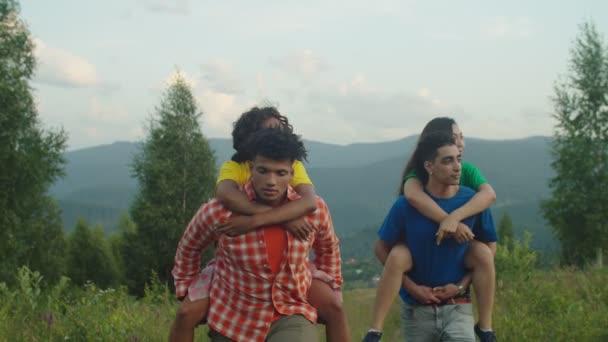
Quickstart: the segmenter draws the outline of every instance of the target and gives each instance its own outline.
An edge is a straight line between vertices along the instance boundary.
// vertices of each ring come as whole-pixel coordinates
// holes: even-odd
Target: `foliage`
[[[494,315],[494,324],[502,341],[603,341],[608,338],[608,334],[605,328],[605,316],[608,312],[608,288],[601,284],[608,280],[608,273],[602,270],[595,270],[588,272],[572,269],[541,271],[536,270],[530,273],[527,278],[504,279],[498,283]]]
[[[73,287],[65,277],[54,286],[45,286],[39,273],[23,268],[19,270],[17,286],[9,287],[0,283],[0,335],[8,341],[33,340],[64,341],[115,340],[130,341],[165,340],[179,303],[170,294],[166,286],[158,282],[149,285],[143,298],[138,300],[128,295],[125,288],[102,290],[90,283],[83,287]],[[604,286],[608,280],[608,272],[603,269],[591,269],[585,272],[574,269],[558,269],[550,271],[531,270],[526,278],[506,276],[498,282],[494,319],[494,327],[502,341],[600,341],[608,339],[605,327],[605,318],[608,313],[608,287]],[[353,340],[360,340],[368,327],[375,289],[356,289],[344,292],[344,301]],[[401,341],[400,300],[397,300],[385,322],[385,340],[390,341]],[[197,341],[209,341],[205,335],[207,326],[197,329]]]
[[[537,264],[538,254],[529,247],[532,236],[529,232],[525,232],[523,241],[518,239],[501,241],[497,246],[496,256],[495,257],[496,272],[498,280],[505,278],[520,278],[525,279],[529,277],[531,273],[535,271]]]
[[[513,224],[510,216],[508,212],[504,211],[498,225],[498,241],[509,248],[513,242],[514,238]]]
[[[128,295],[125,287],[102,290],[92,283],[88,283],[83,287],[72,287],[67,278],[63,278],[53,287],[43,288],[40,273],[31,271],[24,267],[19,270],[19,287],[12,289],[0,283],[0,335],[11,340],[56,340],[97,341],[120,340],[125,341],[154,340],[167,335],[168,325],[175,311],[175,301],[167,297],[163,305],[156,301],[143,300],[138,301]],[[147,292],[154,298],[169,295],[166,286],[157,293]]]
[[[54,201],[46,195],[49,186],[63,174],[66,135],[62,130],[52,131],[43,129],[39,119],[29,83],[33,76],[36,62],[33,52],[33,42],[29,31],[24,23],[19,17],[19,4],[13,0],[0,0],[0,190],[0,261],[0,281],[12,282],[14,273],[20,265],[28,265],[45,275],[45,280],[54,281],[58,279],[62,271],[64,242],[58,207]]]
[[[88,282],[92,282],[97,284],[103,288],[118,284],[118,272],[116,264],[104,235],[102,227],[95,227],[91,229],[85,220],[80,220],[69,237],[67,257],[67,274],[74,284],[79,285],[83,285]]]
[[[550,182],[552,197],[543,204],[543,212],[561,243],[562,261],[567,264],[586,265],[608,245],[608,206],[605,200],[605,191],[608,187],[608,52],[604,41],[592,23],[586,23],[582,25],[580,34],[575,41],[570,62],[570,69],[566,79],[556,84],[554,98],[556,126],[552,153],[554,158],[552,165],[557,174]]]
[[[133,164],[133,172],[139,183],[139,191],[131,208],[131,215],[136,225],[136,230],[124,234],[123,259],[130,289],[142,295],[144,285],[151,273],[155,272],[163,283],[171,283],[171,272],[177,244],[188,223],[202,203],[213,196],[216,172],[214,155],[201,131],[198,120],[201,116],[189,85],[179,75],[166,91],[156,112],[156,117],[151,121],[147,137],[140,152],[135,158]]]
[[[120,216],[117,226],[118,226],[118,230],[110,234],[107,241],[112,258],[116,266],[118,283],[121,284],[125,283],[126,279],[125,263],[123,259],[123,252],[126,248],[125,237],[126,234],[134,234],[136,229],[135,224],[131,219],[128,212],[123,212]]]

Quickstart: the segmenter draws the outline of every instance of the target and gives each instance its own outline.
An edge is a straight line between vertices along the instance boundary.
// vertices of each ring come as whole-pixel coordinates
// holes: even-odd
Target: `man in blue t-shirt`
[[[404,338],[408,341],[475,341],[473,311],[470,299],[466,290],[471,280],[465,269],[465,256],[469,243],[459,243],[454,239],[447,239],[439,244],[436,243],[437,224],[419,212],[401,196],[395,202],[378,233],[379,258],[382,263],[395,243],[406,240],[413,259],[413,268],[409,273],[399,294],[404,301],[403,314]],[[452,137],[444,132],[430,135],[419,142],[413,155],[416,173],[421,175],[425,190],[437,203],[442,209],[449,213],[460,207],[472,198],[476,192],[459,184],[461,169],[461,157]],[[490,209],[462,221],[466,226],[471,227],[476,240],[486,243],[493,249],[497,236]]]

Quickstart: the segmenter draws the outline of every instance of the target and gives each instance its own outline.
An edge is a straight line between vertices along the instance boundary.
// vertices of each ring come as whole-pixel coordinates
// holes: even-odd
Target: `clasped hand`
[[[441,222],[438,230],[436,236],[436,242],[438,246],[445,237],[451,237],[455,239],[459,243],[461,243],[473,240],[475,236],[469,227],[463,223],[458,221],[451,216],[449,216]]]
[[[253,215],[251,216],[241,215],[243,216],[234,216],[230,218],[216,227],[215,231],[220,234],[224,234],[232,237],[244,234],[259,227]],[[310,223],[303,218],[299,218],[294,220],[289,221],[283,225],[285,229],[297,238],[301,240],[306,240],[313,231],[314,229]]]

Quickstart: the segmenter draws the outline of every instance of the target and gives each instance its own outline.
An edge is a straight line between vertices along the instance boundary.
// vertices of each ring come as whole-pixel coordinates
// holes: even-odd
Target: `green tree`
[[[117,284],[118,272],[108,245],[104,237],[103,227],[98,226],[91,229],[85,220],[79,220],[74,230],[69,236],[67,258],[67,274],[74,284],[84,285],[88,280],[103,288]]]
[[[201,204],[213,196],[216,171],[214,154],[202,132],[198,121],[202,114],[198,108],[190,87],[179,74],[174,83],[170,85],[164,94],[148,129],[148,133],[140,152],[134,159],[133,170],[139,184],[139,191],[131,208],[131,215],[136,225],[136,231],[124,235],[125,245],[123,259],[128,278],[128,286],[140,295],[151,273],[155,271],[161,281],[172,284],[171,272],[177,244],[187,225]]]
[[[58,206],[47,194],[48,187],[63,174],[64,160],[63,154],[67,137],[63,130],[53,131],[43,129],[39,119],[29,82],[33,76],[36,62],[33,53],[33,41],[25,24],[19,17],[19,4],[13,0],[0,0],[0,281],[12,282],[18,267],[24,264],[31,269],[40,271],[46,281],[55,281],[62,272],[64,248],[63,228],[60,219]]]
[[[514,239],[513,225],[510,216],[506,210],[502,216],[498,226],[498,234],[499,242],[509,248],[512,246]]]
[[[584,265],[589,263],[596,257],[601,260],[602,252],[608,245],[608,206],[605,198],[608,187],[608,57],[605,43],[592,23],[584,23],[571,51],[570,69],[567,77],[556,84],[554,99],[555,112],[553,116],[557,121],[552,149],[553,159],[552,166],[557,173],[550,183],[551,198],[542,204],[544,215],[551,225],[561,245],[561,261],[566,264]]]
[[[123,284],[126,279],[125,265],[123,257],[127,252],[124,249],[128,247],[125,242],[125,236],[129,234],[133,235],[135,232],[135,223],[131,219],[128,212],[123,212],[119,218],[118,229],[109,236],[108,241],[111,253],[117,268],[119,276],[119,283]]]
[[[498,245],[495,257],[496,273],[498,279],[528,278],[533,271],[538,267],[538,253],[530,248],[530,243],[532,239],[532,235],[525,230],[523,239],[516,238],[512,240],[509,247],[501,244]]]

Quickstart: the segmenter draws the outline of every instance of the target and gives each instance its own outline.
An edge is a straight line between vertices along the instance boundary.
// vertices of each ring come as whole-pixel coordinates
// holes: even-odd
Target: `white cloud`
[[[293,122],[297,132],[303,134],[306,139],[314,139],[339,143],[346,143],[358,141],[378,141],[401,138],[407,135],[418,133],[426,123],[433,117],[461,112],[456,106],[443,104],[428,88],[422,88],[417,91],[405,91],[387,90],[372,82],[362,73],[354,75],[349,81],[325,84],[314,82],[308,88],[288,87],[280,90],[276,99],[281,102],[281,107]],[[323,123],[323,128],[319,128],[319,123]]]
[[[191,13],[191,0],[142,0],[140,1],[147,10],[154,12],[165,13],[169,14],[182,15],[187,15]]]
[[[210,136],[215,137],[229,137],[232,131],[232,124],[241,114],[254,105],[254,102],[242,96],[218,92],[208,89],[197,92],[196,98],[203,108],[202,125],[203,131]]]
[[[232,71],[231,67],[225,67],[230,64],[221,63],[216,61],[215,63],[207,63],[206,66],[215,71],[207,77],[192,77],[190,72],[182,70],[170,73],[165,79],[150,86],[149,88],[154,97],[158,98],[163,91],[174,82],[179,75],[189,84],[200,111],[202,111],[201,126],[203,130],[208,136],[217,137],[229,137],[232,129],[232,124],[240,114],[253,105],[253,101],[248,100],[243,94],[230,92],[227,90],[234,90],[236,87],[228,87],[230,79],[237,79],[236,72]],[[230,77],[221,78],[226,75],[230,75]],[[218,81],[211,85],[212,81]]]
[[[366,128],[391,129],[408,126],[417,120],[425,120],[429,117],[453,109],[442,105],[440,101],[433,97],[429,89],[423,88],[416,93],[405,91],[388,91],[368,82],[364,75],[356,75],[352,80],[344,84],[339,85],[334,89],[328,89],[318,90],[309,97],[310,102],[323,104],[324,107],[331,108],[336,115],[347,118],[349,122],[362,124]]]
[[[200,84],[195,77],[190,76],[190,73],[183,70],[174,70],[166,76],[163,80],[156,82],[148,86],[148,90],[157,98],[170,86],[175,83],[179,76],[181,78],[193,89],[194,89]]]
[[[190,76],[187,72],[180,70],[174,70],[165,80],[163,89],[167,87],[172,85],[177,82],[177,80],[181,78],[187,84],[192,88],[196,87],[198,83],[195,78]]]
[[[94,126],[85,126],[84,129],[85,134],[88,138],[92,138],[94,140],[98,140],[100,137],[100,133],[98,128]]]
[[[241,92],[241,88],[237,71],[230,63],[224,60],[215,58],[202,65],[202,77],[212,89],[218,92],[229,94],[233,94]]]
[[[417,93],[418,96],[424,98],[428,98],[430,95],[430,90],[428,88],[424,87],[420,89],[419,89]]]
[[[139,141],[143,139],[145,135],[145,133],[144,129],[141,125],[137,125],[130,128],[128,132],[128,140],[131,141]]]
[[[39,64],[36,80],[53,85],[72,88],[77,87],[90,87],[97,86],[99,83],[95,66],[83,58],[68,51],[53,47],[48,45],[40,39],[35,39],[35,48],[34,52]]]
[[[509,17],[501,16],[490,19],[486,22],[484,32],[485,30],[486,35],[492,38],[528,38],[534,34],[534,26],[529,18],[523,17]]]
[[[377,89],[370,84],[369,83],[366,76],[362,74],[356,74],[350,81],[342,83],[338,86],[338,90],[339,94],[344,96],[355,95],[371,95],[377,92]]]
[[[88,111],[86,115],[90,122],[101,125],[107,125],[114,126],[123,125],[130,121],[129,114],[125,107],[121,104],[116,102],[111,102],[108,100],[102,101],[97,96],[93,96],[89,101]]]
[[[311,80],[318,77],[322,71],[326,71],[329,67],[322,59],[314,54],[312,50],[308,49],[293,51],[286,56],[272,62],[276,66],[290,76],[299,78],[305,80]]]

